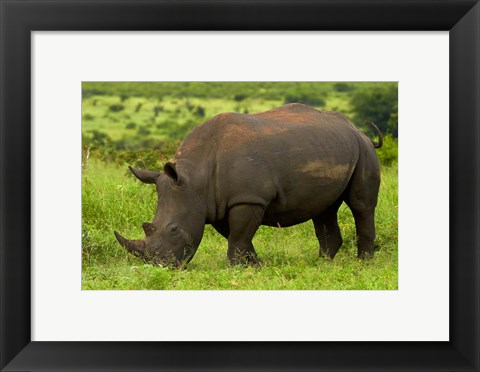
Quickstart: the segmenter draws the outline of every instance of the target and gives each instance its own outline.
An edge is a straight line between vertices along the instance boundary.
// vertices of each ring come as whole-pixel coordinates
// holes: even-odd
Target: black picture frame
[[[134,0],[104,1],[0,0],[1,51],[0,102],[0,191],[0,368],[4,371],[61,371],[228,370],[308,371],[313,370],[356,370],[480,371],[479,214],[480,23],[480,6],[476,0],[389,0],[326,0],[198,1]],[[450,44],[450,199],[437,201],[445,205],[445,213],[450,213],[450,342],[114,342],[31,342],[31,335],[31,118],[31,31],[92,30],[96,31],[147,30],[393,30],[448,31]]]

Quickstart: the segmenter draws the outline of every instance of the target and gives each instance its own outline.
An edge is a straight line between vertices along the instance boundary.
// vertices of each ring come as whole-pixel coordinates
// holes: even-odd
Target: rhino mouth
[[[149,260],[146,262],[152,263],[157,266],[163,268],[168,268],[168,267],[177,269],[181,267],[182,263],[183,262],[173,258],[171,259],[159,259],[153,258]]]

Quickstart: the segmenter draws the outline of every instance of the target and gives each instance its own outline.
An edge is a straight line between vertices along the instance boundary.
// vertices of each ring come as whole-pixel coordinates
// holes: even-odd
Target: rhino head
[[[174,163],[168,162],[164,167],[164,172],[159,172],[129,168],[138,179],[145,183],[155,184],[158,197],[157,207],[154,219],[151,223],[145,222],[142,226],[146,237],[142,240],[128,240],[115,231],[114,233],[119,243],[131,253],[149,262],[160,265],[180,267],[189,262],[193,257],[202,238],[205,222],[205,213],[201,199],[189,183],[188,177],[177,170]]]

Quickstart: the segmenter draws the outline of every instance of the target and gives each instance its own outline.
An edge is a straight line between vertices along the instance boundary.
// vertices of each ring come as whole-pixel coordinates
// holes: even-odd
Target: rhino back
[[[333,203],[344,191],[355,168],[359,155],[358,130],[343,116],[337,113],[319,111],[300,104],[291,104],[262,113],[249,115],[228,113],[218,115],[195,129],[187,138],[177,152],[177,157],[188,157],[193,161],[197,161],[203,170],[203,176],[213,178],[210,187],[214,196],[211,200],[215,205],[217,218],[223,218],[225,211],[233,205],[243,203],[261,204],[267,208],[263,223],[269,225],[278,225],[287,226],[308,220]]]

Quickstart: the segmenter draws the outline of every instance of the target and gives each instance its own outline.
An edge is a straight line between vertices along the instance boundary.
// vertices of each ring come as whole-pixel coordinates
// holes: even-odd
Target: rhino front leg
[[[228,217],[230,233],[228,237],[228,251],[227,256],[232,265],[241,264],[259,264],[259,260],[252,243],[252,238],[260,225],[264,214],[264,207],[257,205],[242,204],[234,206],[229,210]]]
[[[222,221],[218,221],[211,224],[214,229],[225,238],[228,239],[229,235],[230,235],[230,231],[227,220],[220,220]]]

